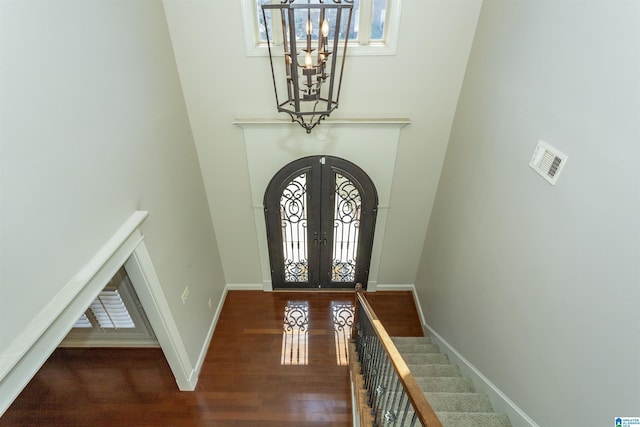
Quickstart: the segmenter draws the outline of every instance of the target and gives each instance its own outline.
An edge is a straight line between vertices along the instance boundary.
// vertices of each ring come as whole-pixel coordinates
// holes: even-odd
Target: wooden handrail
[[[416,414],[423,426],[430,427],[443,427],[425,396],[424,393],[411,373],[407,365],[366,298],[360,284],[356,288],[356,296],[364,313],[357,313],[356,315],[366,315],[371,321],[372,326],[385,349],[393,367],[402,383],[407,395],[413,406]]]

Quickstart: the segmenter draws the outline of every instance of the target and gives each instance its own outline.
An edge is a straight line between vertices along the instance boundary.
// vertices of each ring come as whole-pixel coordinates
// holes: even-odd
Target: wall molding
[[[310,136],[300,131],[299,125],[283,119],[247,119],[235,119],[234,124],[242,128],[251,194],[251,204],[254,215],[255,228],[262,281],[265,285],[271,281],[271,269],[269,261],[267,236],[263,206],[265,190],[273,177],[282,167],[294,161],[307,156],[324,155],[336,156],[354,163],[364,170],[374,182],[378,195],[378,203],[382,208],[378,210],[373,241],[369,278],[370,283],[377,280],[389,211],[390,201],[401,129],[410,123],[410,119],[398,118],[343,119],[326,119]],[[241,268],[240,263],[233,268]]]
[[[199,378],[200,373],[205,361],[208,350],[223,307],[229,290],[228,286],[225,286],[223,293],[219,301],[207,334],[206,338],[205,343],[202,348],[195,367],[195,379]]]
[[[263,290],[267,291],[272,289],[265,289],[265,288],[262,283],[246,284],[228,283],[225,287],[225,295],[226,297],[226,292],[230,290],[253,291],[258,290],[263,291]]]
[[[415,286],[412,284],[382,284],[378,283],[375,288],[379,291],[411,291],[414,295],[414,300],[415,298]]]
[[[181,391],[191,391],[195,389],[197,381],[194,368],[189,358],[187,351],[172,314],[167,300],[149,254],[142,239],[124,265],[133,285],[171,370]]]

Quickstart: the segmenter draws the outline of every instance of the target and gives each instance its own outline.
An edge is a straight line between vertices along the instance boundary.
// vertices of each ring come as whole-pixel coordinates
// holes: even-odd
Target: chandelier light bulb
[[[321,28],[322,33],[324,37],[328,37],[330,29],[329,28],[329,24],[326,18],[323,21]]]
[[[312,58],[310,52],[306,52],[304,64],[305,64],[305,68],[312,68]]]

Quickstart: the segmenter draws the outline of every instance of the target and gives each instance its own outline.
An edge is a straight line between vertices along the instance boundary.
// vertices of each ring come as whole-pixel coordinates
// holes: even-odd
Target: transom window
[[[353,19],[349,36],[349,44],[348,55],[391,55],[395,53],[401,6],[401,0],[354,0]],[[245,45],[247,56],[268,56],[267,48],[265,26],[270,26],[270,22],[265,24],[261,9],[261,4],[280,3],[282,0],[242,0],[245,35]],[[306,22],[300,22],[299,24],[303,29]],[[345,34],[341,33],[340,37],[343,41]],[[269,22],[271,16],[266,16]],[[302,2],[307,0],[297,0]]]

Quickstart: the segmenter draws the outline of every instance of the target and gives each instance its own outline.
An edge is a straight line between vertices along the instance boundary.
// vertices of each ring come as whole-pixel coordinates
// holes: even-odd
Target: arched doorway
[[[353,288],[356,283],[362,283],[365,288],[367,284],[378,202],[377,192],[371,179],[362,169],[347,160],[331,156],[312,156],[299,159],[285,166],[271,179],[264,196],[264,205],[272,284],[274,289]]]

